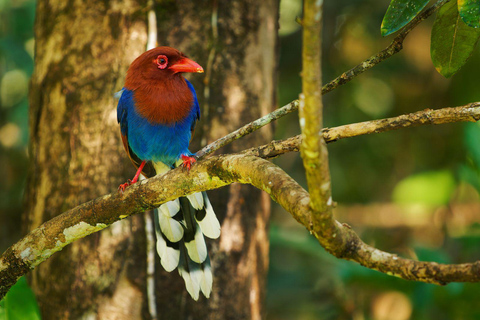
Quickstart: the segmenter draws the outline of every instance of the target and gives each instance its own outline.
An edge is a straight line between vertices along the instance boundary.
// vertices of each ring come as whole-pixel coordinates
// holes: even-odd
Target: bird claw
[[[191,168],[192,164],[193,164],[197,161],[195,156],[190,156],[182,155],[181,158],[183,162],[181,166],[189,171]]]
[[[127,187],[133,184],[132,180],[129,179],[126,183],[121,184],[118,188],[118,192],[119,191],[123,193]]]

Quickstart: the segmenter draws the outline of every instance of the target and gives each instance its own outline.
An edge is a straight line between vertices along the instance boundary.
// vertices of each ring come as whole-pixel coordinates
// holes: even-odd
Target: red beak
[[[173,70],[174,73],[184,72],[199,73],[203,73],[204,71],[202,67],[199,64],[192,60],[187,58],[184,58],[180,60],[180,61],[169,67],[170,70]]]

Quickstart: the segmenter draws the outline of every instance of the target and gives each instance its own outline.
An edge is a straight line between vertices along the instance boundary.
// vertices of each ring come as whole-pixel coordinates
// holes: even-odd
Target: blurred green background
[[[480,259],[480,207],[479,200],[480,180],[480,124],[458,123],[438,126],[427,126],[342,140],[329,145],[334,200],[339,203],[335,213],[338,219],[351,225],[367,243],[408,258],[449,263],[469,262]],[[480,319],[480,284],[450,284],[444,287],[406,281],[384,275],[333,257],[326,253],[308,232],[278,206],[274,205],[271,227],[271,262],[267,294],[268,319]],[[477,74],[480,69],[480,57],[477,50],[464,68],[451,79],[445,79],[436,72],[430,58],[430,35],[433,17],[421,24],[408,36],[400,53],[324,97],[326,123],[328,127],[398,115],[430,108],[452,107],[479,100]],[[31,0],[0,0],[0,178],[0,253],[19,238],[21,234],[22,199],[27,170],[28,112],[28,81],[33,69],[33,28],[35,2]],[[393,37],[380,38],[380,24],[388,6],[389,0],[338,0],[324,2],[323,78],[325,83],[386,47]],[[294,18],[301,15],[301,0],[281,0],[280,40],[279,107],[295,99],[301,90],[301,31]],[[299,154],[290,154],[274,160],[298,181],[306,185]],[[281,119],[276,125],[276,138],[284,138],[300,133],[296,113]]]
[[[27,157],[28,129],[28,82],[33,70],[34,37],[33,32],[33,27],[35,11],[35,1],[27,0],[0,0],[0,180],[0,248],[2,252],[18,238],[22,230],[21,225],[22,200],[28,164]]]

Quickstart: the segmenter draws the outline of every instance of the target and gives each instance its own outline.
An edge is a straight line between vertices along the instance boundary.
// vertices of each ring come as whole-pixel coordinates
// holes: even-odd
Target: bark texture
[[[127,67],[134,58],[143,52],[147,40],[145,18],[141,10],[145,7],[144,1],[86,1],[38,0],[35,26],[36,40],[35,69],[31,84],[30,139],[30,167],[26,197],[27,207],[25,226],[31,230],[65,210],[103,194],[111,192],[131,174],[130,166],[123,154],[116,117],[116,102],[112,95],[121,88]],[[144,302],[145,247],[142,215],[115,224],[103,232],[74,243],[60,254],[53,257],[37,268],[31,275],[31,283],[39,301],[43,319],[143,319],[147,309]]]
[[[199,1],[162,1],[156,5],[158,29],[158,44],[176,47],[204,66],[205,78],[197,75],[189,77],[196,89],[202,111],[202,115],[190,150],[194,152],[203,146],[272,111],[275,105],[275,93],[277,54],[278,1],[228,0]],[[222,234],[220,240],[208,242],[214,276],[213,292],[210,299],[202,299],[196,304],[187,296],[183,282],[177,274],[168,274],[157,266],[160,277],[157,288],[157,300],[160,319],[264,319],[265,280],[268,267],[268,254],[269,244],[267,231],[270,208],[270,200],[267,194],[250,186],[235,184],[209,193],[214,209],[222,224]],[[241,144],[232,144],[220,150],[225,153],[232,152],[270,141],[272,137],[271,126],[243,138]]]

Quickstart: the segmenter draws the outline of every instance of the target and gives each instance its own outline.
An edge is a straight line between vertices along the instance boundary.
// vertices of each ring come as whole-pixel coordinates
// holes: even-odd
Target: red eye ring
[[[168,58],[164,55],[158,55],[155,61],[159,69],[165,69],[167,67],[168,63]]]

